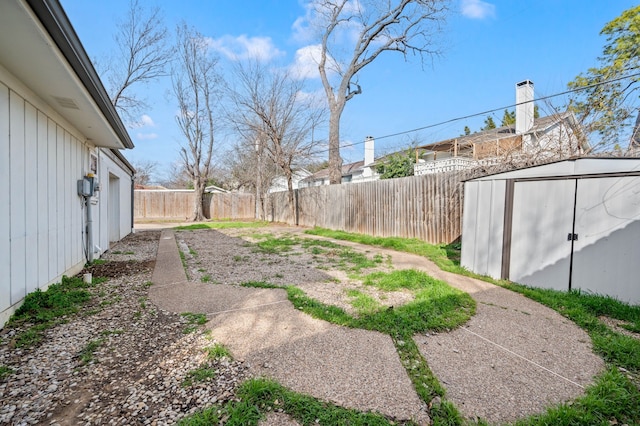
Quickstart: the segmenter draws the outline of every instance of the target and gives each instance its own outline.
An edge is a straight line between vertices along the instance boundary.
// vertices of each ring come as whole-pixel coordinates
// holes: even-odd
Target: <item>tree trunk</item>
[[[291,212],[292,222],[297,225],[296,220],[296,209],[294,197],[294,191],[292,183],[292,173],[287,173],[288,196],[288,199]]]
[[[205,187],[205,185],[202,179],[194,179],[194,202],[193,215],[191,220],[195,222],[204,220],[204,216],[203,211],[202,204]]]
[[[340,184],[342,180],[342,159],[340,155],[340,138],[339,134],[340,120],[342,109],[337,105],[331,105],[329,125],[329,176],[330,184]]]

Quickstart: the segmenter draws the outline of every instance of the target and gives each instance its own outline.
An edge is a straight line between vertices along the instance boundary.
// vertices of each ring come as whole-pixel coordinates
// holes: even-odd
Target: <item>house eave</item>
[[[109,97],[58,0],[11,0],[0,2],[0,26],[3,30],[0,39],[0,64],[71,124],[89,141],[95,146],[118,149],[134,147],[124,125],[110,101]],[[71,106],[60,101],[70,100]]]

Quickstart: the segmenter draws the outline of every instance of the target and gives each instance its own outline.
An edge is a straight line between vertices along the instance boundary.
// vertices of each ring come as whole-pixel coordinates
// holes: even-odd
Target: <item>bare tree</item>
[[[263,144],[256,135],[247,134],[246,136],[241,136],[229,152],[226,153],[224,162],[225,164],[226,179],[225,184],[227,188],[247,192],[253,192],[256,196],[256,219],[264,219],[266,216],[266,199],[270,186],[279,173],[278,167],[266,156]]]
[[[310,24],[320,30],[321,36],[320,54],[318,66],[322,83],[327,97],[330,112],[329,127],[329,177],[332,184],[340,183],[342,162],[340,154],[340,119],[347,102],[362,91],[357,79],[357,74],[385,51],[401,53],[405,58],[409,54],[417,55],[424,59],[438,53],[434,48],[434,35],[440,30],[448,0],[391,0],[382,2],[377,0],[314,0],[310,10]]]
[[[113,104],[119,113],[131,120],[136,119],[141,109],[145,107],[145,101],[133,92],[133,88],[138,85],[148,83],[167,75],[167,67],[171,59],[171,50],[167,46],[168,32],[162,18],[160,8],[146,9],[140,5],[138,0],[131,0],[126,17],[117,24],[117,32],[114,38],[117,51],[112,53],[110,58],[96,65],[100,70],[109,87],[109,95]]]
[[[271,69],[254,63],[246,66],[239,65],[236,69],[235,80],[238,86],[230,92],[231,101],[235,108],[231,117],[237,131],[247,140],[254,138],[257,159],[261,161],[263,154],[276,165],[286,179],[290,206],[294,209],[293,177],[297,165],[311,157],[313,149],[319,143],[313,140],[314,129],[322,123],[323,111],[313,97],[304,93],[304,81],[292,78],[286,71]],[[264,166],[260,163],[257,168],[261,173]],[[261,182],[257,182],[257,187],[261,186]]]
[[[185,143],[181,146],[180,157],[186,173],[193,183],[195,194],[194,208],[191,220],[196,221],[203,220],[202,200],[207,180],[212,172],[212,158],[214,142],[214,104],[216,100],[216,87],[220,82],[220,77],[216,71],[218,60],[212,56],[208,44],[202,35],[196,31],[183,24],[177,28],[177,54],[178,66],[173,73],[173,92],[178,102],[179,112],[175,119],[185,139]]]
[[[141,160],[132,162],[133,167],[135,168],[136,172],[134,176],[134,183],[137,185],[148,185],[152,182],[152,178],[158,165],[157,161],[145,160]]]

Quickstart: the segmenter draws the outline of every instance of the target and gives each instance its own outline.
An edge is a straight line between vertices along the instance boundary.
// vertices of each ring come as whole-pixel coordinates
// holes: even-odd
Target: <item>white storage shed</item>
[[[562,290],[579,289],[586,292],[608,295],[633,304],[640,304],[640,158],[578,158],[477,178],[465,182],[461,264],[471,271],[535,287]]]

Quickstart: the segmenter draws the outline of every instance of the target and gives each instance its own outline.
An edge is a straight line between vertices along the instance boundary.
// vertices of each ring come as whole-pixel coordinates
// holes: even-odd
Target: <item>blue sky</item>
[[[637,3],[630,0],[494,0],[452,0],[446,24],[438,41],[442,55],[423,66],[418,57],[406,61],[400,55],[384,54],[361,73],[359,79],[363,92],[349,102],[342,117],[341,141],[355,145],[341,150],[345,161],[358,161],[363,155],[362,141],[369,135],[376,137],[376,155],[407,147],[414,138],[425,144],[461,134],[466,124],[474,131],[482,126],[483,117],[462,120],[396,137],[386,136],[513,104],[515,100],[515,83],[527,79],[534,81],[536,98],[562,92],[576,75],[595,65],[606,40],[598,34],[605,24]],[[257,54],[282,66],[292,66],[312,41],[301,36],[298,24],[305,15],[305,2],[301,0],[215,0],[145,1],[141,3],[160,7],[171,31],[182,20],[210,39],[221,60],[221,70],[229,69],[235,60]],[[143,125],[129,128],[136,148],[124,153],[132,161],[149,160],[158,162],[157,178],[161,178],[177,159],[180,134],[175,124],[175,103],[169,95],[170,81],[166,79],[136,90],[151,104],[140,120]],[[101,58],[114,50],[113,37],[116,22],[124,17],[128,8],[128,0],[101,2],[81,0],[60,0],[90,58]],[[219,135],[216,150],[223,152],[233,141],[231,136]],[[310,91],[319,89],[319,80],[310,78]],[[564,98],[553,99],[553,107],[563,107]],[[503,112],[496,112],[493,119],[499,123]],[[539,105],[543,116],[550,107]]]

